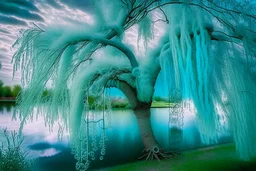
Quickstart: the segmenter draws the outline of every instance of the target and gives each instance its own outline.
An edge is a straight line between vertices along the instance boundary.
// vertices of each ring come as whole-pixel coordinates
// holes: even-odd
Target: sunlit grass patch
[[[175,103],[171,103],[163,101],[156,101],[152,102],[152,103],[151,107],[154,108],[163,108],[174,107]]]
[[[177,171],[182,171],[180,170],[187,171],[214,171],[219,170],[217,171],[238,170],[254,170],[256,167],[256,158],[249,161],[240,160],[236,153],[234,144],[226,144],[224,145],[207,147],[184,152],[179,156],[173,159],[168,159],[160,161],[144,161],[132,163],[121,165],[106,169],[106,170],[111,171],[127,171],[131,170],[136,171],[150,171],[148,170],[156,171],[154,170],[161,171],[170,171],[168,170]]]

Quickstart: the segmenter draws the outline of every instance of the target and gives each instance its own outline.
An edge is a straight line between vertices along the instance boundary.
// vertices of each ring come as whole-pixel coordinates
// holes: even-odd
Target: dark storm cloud
[[[39,10],[31,1],[23,0],[8,0],[7,2],[11,4],[13,4],[19,6],[21,8],[22,8],[26,9],[30,11],[39,12]],[[51,0],[53,1],[55,0]]]
[[[21,25],[26,26],[27,24],[25,21],[17,19],[13,17],[9,17],[1,15],[0,16],[0,22],[1,24],[14,25]]]
[[[92,10],[93,4],[92,6],[91,0],[60,0],[61,3],[66,5],[72,8],[76,8],[81,10],[83,11],[87,11],[87,12]]]
[[[33,4],[29,3],[26,1],[15,1],[11,0],[13,1],[4,1],[0,2],[0,13],[4,15],[8,15],[29,20],[43,21],[43,18],[39,15],[35,13],[29,12],[32,11],[38,11],[38,10]]]

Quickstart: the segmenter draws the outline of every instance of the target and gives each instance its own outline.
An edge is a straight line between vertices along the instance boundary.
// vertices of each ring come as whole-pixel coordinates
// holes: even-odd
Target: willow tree
[[[166,156],[159,146],[152,131],[150,120],[150,108],[156,80],[161,69],[165,74],[170,82],[171,88],[180,91],[183,99],[192,99],[196,109],[197,121],[203,142],[208,143],[216,141],[218,137],[217,131],[220,127],[219,111],[224,112],[233,136],[238,152],[243,159],[249,159],[256,154],[256,133],[255,96],[256,91],[255,80],[255,42],[256,38],[255,21],[255,5],[252,1],[220,0],[164,0],[160,1],[154,0],[114,0],[110,2],[103,1],[93,1],[94,7],[94,24],[79,24],[72,26],[53,25],[43,29],[38,27],[26,30],[20,37],[15,44],[18,48],[13,57],[14,69],[22,68],[22,82],[27,91],[21,93],[17,110],[22,120],[21,128],[27,119],[31,118],[34,108],[43,102],[41,95],[46,85],[50,80],[53,88],[53,92],[50,98],[45,102],[48,109],[45,113],[46,122],[51,125],[56,121],[62,120],[63,126],[70,132],[72,145],[75,155],[78,160],[77,169],[87,168],[88,164],[88,157],[89,153],[84,146],[88,139],[85,129],[89,129],[84,121],[88,116],[88,95],[92,93],[100,99],[98,104],[104,102],[104,90],[110,87],[115,87],[121,90],[130,102],[138,123],[145,150],[145,159],[161,158]],[[146,43],[154,37],[152,25],[161,21],[165,27],[165,33],[156,47],[146,47],[145,57],[141,60],[130,46],[124,43],[123,36],[130,27],[138,24],[139,36]],[[104,113],[105,105],[100,107]],[[100,145],[104,147],[102,140]]]

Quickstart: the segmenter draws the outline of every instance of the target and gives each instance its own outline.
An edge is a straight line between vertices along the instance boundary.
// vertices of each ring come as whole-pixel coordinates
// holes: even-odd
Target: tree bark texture
[[[146,106],[144,106],[134,109],[134,112],[136,116],[139,127],[143,142],[144,146],[146,151],[154,151],[155,153],[159,152],[159,146],[156,139],[155,140],[155,136],[154,136],[150,120],[150,107]]]

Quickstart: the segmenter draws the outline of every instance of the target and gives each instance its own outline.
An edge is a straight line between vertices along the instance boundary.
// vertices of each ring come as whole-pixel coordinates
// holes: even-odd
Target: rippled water
[[[64,134],[63,141],[58,141],[58,131],[57,124],[54,128],[53,132],[49,132],[49,128],[45,127],[43,118],[39,118],[25,125],[23,131],[24,138],[23,148],[29,151],[28,157],[33,158],[37,158],[36,166],[38,171],[63,171],[67,170],[70,171],[75,170],[75,164],[76,162],[72,155],[68,146],[68,133]],[[89,170],[94,169],[113,166],[118,164],[136,161],[141,154],[143,147],[142,141],[139,133],[139,129],[134,115],[131,110],[113,110],[112,116],[111,127],[106,130],[106,132],[108,139],[106,143],[106,154],[103,160],[101,162],[96,153],[96,160],[91,162],[91,166]],[[167,150],[183,150],[201,147],[206,145],[201,142],[196,123],[194,113],[185,110],[184,114],[183,125],[178,126],[171,122],[169,122],[169,108],[151,108],[151,120],[154,133],[160,145]],[[8,130],[19,130],[19,121],[12,120],[12,113],[14,109],[14,106],[10,104],[0,104],[0,128],[8,128]],[[218,143],[223,143],[231,141],[231,139],[223,130],[219,133],[220,137]],[[4,137],[0,137],[1,140]]]

